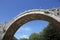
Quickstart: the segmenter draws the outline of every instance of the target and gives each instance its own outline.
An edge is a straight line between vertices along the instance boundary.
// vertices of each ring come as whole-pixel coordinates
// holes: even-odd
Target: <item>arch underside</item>
[[[6,33],[3,38],[3,40],[13,40],[13,37],[18,28],[22,26],[24,24],[30,21],[35,20],[44,20],[48,21],[54,25],[56,25],[58,29],[59,27],[60,29],[60,22],[59,22],[51,17],[41,14],[28,14],[30,15],[26,15],[20,18],[13,23],[8,29]]]

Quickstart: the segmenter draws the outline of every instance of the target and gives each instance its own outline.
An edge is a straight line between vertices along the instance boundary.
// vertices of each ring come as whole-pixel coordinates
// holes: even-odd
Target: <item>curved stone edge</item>
[[[13,24],[18,19],[26,15],[29,15],[29,14],[43,14],[43,15],[47,15],[47,16],[51,17],[59,22],[60,22],[60,8],[57,9],[48,10],[48,9],[32,9],[32,10],[29,10],[22,13],[21,13],[11,20],[11,21],[8,22],[8,23],[5,23],[0,25],[0,40],[3,38],[4,35],[12,23]],[[59,15],[56,14],[59,13]],[[59,11],[58,10],[59,9]],[[53,10],[53,11],[52,11]]]
[[[33,9],[31,10],[26,11],[22,13],[21,13],[14,18],[9,22],[8,21],[8,25],[6,26],[10,25],[18,19],[22,17],[23,16],[31,14],[41,14],[46,15],[51,17],[59,22],[60,22],[60,15],[57,15],[58,11],[56,13],[56,10],[52,11],[52,10],[45,9],[47,10],[41,9]],[[50,13],[45,13],[45,12],[49,12]],[[60,13],[60,12],[59,11],[59,13]],[[8,29],[8,28],[7,27],[7,29]]]

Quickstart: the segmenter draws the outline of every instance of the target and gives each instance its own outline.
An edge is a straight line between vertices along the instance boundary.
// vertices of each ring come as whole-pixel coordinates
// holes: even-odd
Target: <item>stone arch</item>
[[[3,39],[4,40],[13,40],[13,37],[18,28],[24,24],[32,20],[42,20],[40,19],[48,21],[54,25],[56,25],[58,29],[60,27],[59,24],[60,26],[60,21],[57,19],[58,17],[54,15],[54,12],[45,10],[30,10],[25,12],[24,12],[21,14],[20,14],[17,16],[6,25],[6,29],[7,31],[4,36]],[[55,17],[56,17],[56,18],[55,19]]]

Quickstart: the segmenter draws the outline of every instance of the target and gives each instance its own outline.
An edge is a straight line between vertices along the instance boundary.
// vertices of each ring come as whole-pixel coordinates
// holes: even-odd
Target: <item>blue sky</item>
[[[3,23],[9,21],[14,18],[14,17],[20,13],[26,11],[24,10],[35,9],[43,9],[41,8],[46,9],[48,9],[60,7],[60,0],[0,0],[0,23]],[[31,27],[33,26],[31,25],[30,25]],[[44,21],[43,23],[45,23]],[[36,26],[38,26],[37,24]],[[29,25],[28,24],[28,26],[29,26]],[[27,27],[27,29],[28,29],[28,28]]]

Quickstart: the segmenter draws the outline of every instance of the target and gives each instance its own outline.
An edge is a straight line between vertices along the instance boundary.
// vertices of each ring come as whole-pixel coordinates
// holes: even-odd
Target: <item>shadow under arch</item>
[[[56,25],[58,29],[59,27],[60,29],[60,22],[59,22],[51,17],[41,14],[31,14],[24,16],[15,21],[12,25],[11,24],[7,31],[2,40],[13,40],[13,37],[18,28],[22,26],[24,24],[30,21],[35,20],[44,20],[48,21],[54,25]]]

